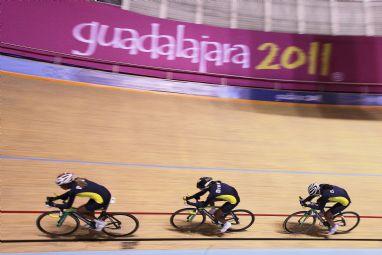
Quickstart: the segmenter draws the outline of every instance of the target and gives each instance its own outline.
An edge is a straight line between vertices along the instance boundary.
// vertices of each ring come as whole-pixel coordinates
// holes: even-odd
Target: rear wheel
[[[134,216],[128,213],[107,213],[106,218],[102,219],[104,220],[106,224],[104,228],[103,227],[103,232],[111,236],[118,237],[127,236],[132,234],[137,231],[138,227],[139,227],[139,223],[138,219]]]
[[[296,234],[305,233],[309,232],[313,227],[315,225],[316,219],[311,215],[310,215],[309,211],[298,211],[288,216],[285,220],[283,224],[284,229],[288,232]]]
[[[80,224],[79,219],[71,214],[67,214],[62,217],[61,215],[61,211],[52,211],[50,212],[46,212],[42,214],[37,218],[36,223],[38,229],[44,233],[54,236],[62,236],[69,235],[75,232],[78,228]]]
[[[234,210],[228,214],[225,218],[226,221],[231,223],[231,227],[227,230],[231,232],[242,231],[248,228],[254,223],[255,219],[255,217],[253,213],[247,210],[241,209],[237,209],[239,210]]]
[[[200,213],[196,208],[185,208],[179,210],[175,212],[171,215],[170,220],[171,225],[180,230],[185,231],[190,231],[195,230],[199,227],[204,223],[206,219],[205,215]]]
[[[337,229],[336,233],[340,234],[343,233],[347,233],[357,227],[360,221],[360,217],[357,213],[353,212],[343,212],[338,214],[333,218],[334,223],[338,225],[338,229]]]

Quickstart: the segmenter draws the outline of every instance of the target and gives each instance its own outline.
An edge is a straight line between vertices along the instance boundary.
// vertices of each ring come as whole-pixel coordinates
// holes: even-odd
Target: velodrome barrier
[[[4,56],[0,56],[0,69],[7,72],[18,73],[42,77],[104,85],[108,86],[144,90],[169,92],[212,97],[254,100],[286,102],[317,104],[363,105],[376,106],[382,105],[382,94],[350,93],[316,92],[314,91],[308,92],[296,91],[250,88],[222,85],[191,82],[184,82],[137,76],[113,73],[59,65]]]

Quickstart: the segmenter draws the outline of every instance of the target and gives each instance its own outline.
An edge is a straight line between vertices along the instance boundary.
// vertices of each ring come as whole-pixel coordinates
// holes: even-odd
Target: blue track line
[[[179,166],[165,165],[149,164],[137,163],[115,162],[84,161],[78,160],[72,160],[58,159],[38,157],[20,156],[0,155],[0,159],[10,160],[33,161],[37,161],[57,163],[73,163],[85,165],[98,165],[121,166],[133,167],[146,168],[156,169],[173,170],[185,170],[208,171],[215,171],[238,172],[242,173],[265,174],[280,174],[303,175],[324,175],[343,176],[366,177],[382,177],[382,174],[374,173],[339,173],[333,172],[311,171],[302,171],[280,170],[272,170],[250,169],[231,168],[209,167]]]

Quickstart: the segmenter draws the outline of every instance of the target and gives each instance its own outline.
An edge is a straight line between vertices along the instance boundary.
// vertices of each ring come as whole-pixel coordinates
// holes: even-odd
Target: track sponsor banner
[[[299,82],[310,83],[318,82],[342,84],[355,83],[361,85],[382,85],[382,38],[380,37],[297,35],[299,34],[271,33],[223,28],[173,21],[146,16],[123,10],[118,7],[82,0],[44,1],[44,4],[38,4],[34,1],[2,1],[0,21],[2,25],[0,41],[3,47],[24,49],[30,51],[42,51],[46,54],[84,58],[91,62],[97,61],[116,65],[125,64],[137,67],[153,67],[178,72],[187,72],[207,74],[214,76],[233,77],[263,81]]]
[[[357,105],[380,106],[382,105],[382,94],[371,94],[349,93],[314,92],[292,91],[273,90],[263,89],[229,87],[225,91],[221,90],[219,96],[229,98],[236,98],[254,100],[266,101],[287,102],[294,103],[317,104],[349,105]]]

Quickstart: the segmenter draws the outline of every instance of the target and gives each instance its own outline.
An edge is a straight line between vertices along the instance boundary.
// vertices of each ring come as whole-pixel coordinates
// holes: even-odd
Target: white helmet
[[[56,179],[56,184],[60,186],[66,184],[68,184],[74,181],[75,177],[72,173],[62,173],[64,174],[60,174]]]
[[[308,186],[308,191],[309,195],[319,195],[320,193],[320,185],[317,183],[313,183]]]

